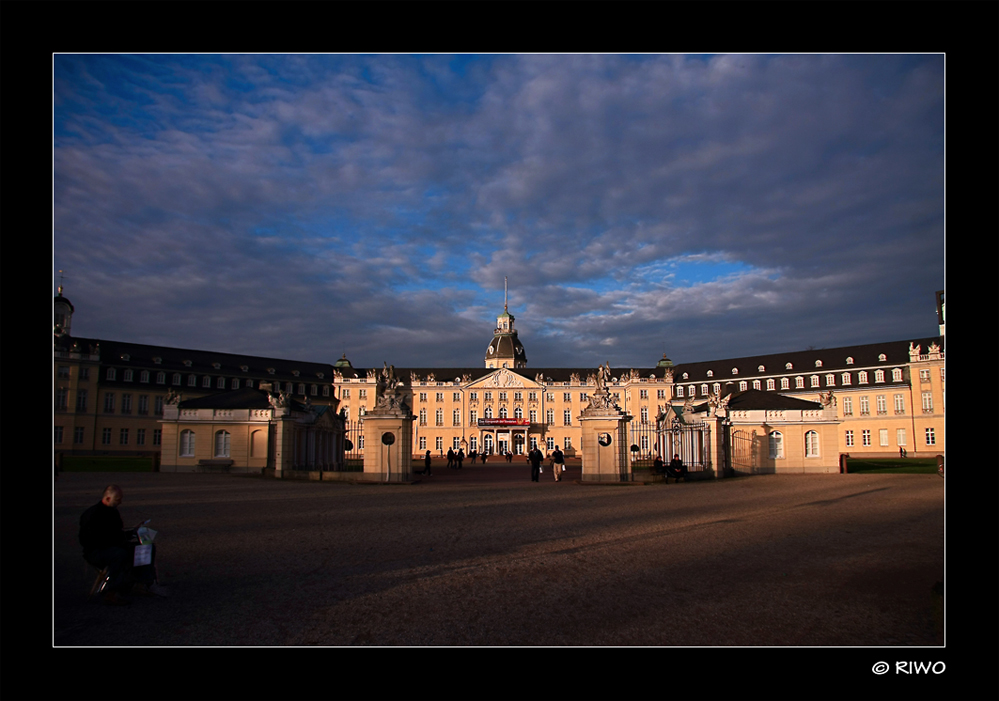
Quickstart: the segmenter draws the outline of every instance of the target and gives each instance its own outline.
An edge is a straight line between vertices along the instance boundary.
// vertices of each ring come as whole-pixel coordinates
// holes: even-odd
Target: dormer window
[[[217,370],[220,369],[221,365],[221,364],[217,362],[213,362],[212,365],[213,368]]]
[[[817,368],[822,367],[822,361],[820,360],[816,360],[815,363],[815,367]]]
[[[193,363],[191,360],[184,360],[183,363],[185,367],[191,367]]]
[[[759,365],[758,368],[758,372],[764,372],[765,370],[765,366],[763,365]]]
[[[684,372],[682,375],[682,379],[686,380],[689,379],[689,376],[687,372]]]
[[[713,372],[712,370],[708,370],[706,374],[707,377],[713,377]]]
[[[734,375],[738,375],[738,368],[733,367],[731,371],[731,374]]]
[[[131,355],[124,353],[120,355],[120,359],[124,361],[128,361],[130,360],[130,356]]]
[[[878,360],[882,362],[886,361],[886,355],[882,353],[882,354],[879,355]]]
[[[247,372],[249,368],[248,367],[247,365],[241,365],[240,367],[241,371],[246,372]]]
[[[317,372],[317,377],[320,379],[324,379],[324,374],[323,372],[319,372],[318,374]]]
[[[847,365],[851,365],[854,364],[854,360],[853,357],[847,357],[846,359],[846,363]]]
[[[162,363],[162,358],[160,357],[155,357],[152,359],[154,363],[158,365]]]
[[[292,372],[293,376],[297,377],[300,375],[300,371],[297,370],[293,370]]]
[[[790,370],[794,368],[793,367],[792,363],[788,362],[787,364],[786,362],[785,368],[786,370]]]
[[[275,374],[275,369],[273,368],[267,368],[267,372],[271,375]],[[355,376],[356,378],[356,373]]]

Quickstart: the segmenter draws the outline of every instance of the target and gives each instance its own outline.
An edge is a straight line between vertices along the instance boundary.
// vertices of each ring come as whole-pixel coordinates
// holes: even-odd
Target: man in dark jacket
[[[130,540],[134,530],[125,530],[117,507],[123,500],[123,491],[116,485],[109,485],[104,491],[101,501],[85,511],[80,520],[79,540],[83,548],[85,560],[99,569],[108,568],[109,579],[105,589],[105,600],[109,603],[119,605],[129,603],[119,595],[122,590],[136,582],[140,582],[148,587],[155,581],[155,573],[151,565],[133,569],[134,545]]]
[[[531,467],[531,480],[539,483],[540,467],[544,458],[539,449],[535,448],[529,452],[529,459]]]
[[[674,477],[675,482],[682,477],[686,483],[687,479],[687,468],[682,462],[678,454],[674,454],[673,458],[667,468],[667,475]]]

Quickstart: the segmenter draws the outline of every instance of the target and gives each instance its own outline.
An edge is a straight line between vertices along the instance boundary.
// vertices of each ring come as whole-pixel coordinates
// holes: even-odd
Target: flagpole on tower
[[[507,312],[508,308],[508,295],[507,278],[505,275],[504,280],[504,311]]]

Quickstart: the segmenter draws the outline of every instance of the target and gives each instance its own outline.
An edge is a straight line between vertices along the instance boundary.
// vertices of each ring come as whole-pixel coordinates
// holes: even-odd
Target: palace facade
[[[945,451],[945,361],[941,294],[937,296],[941,335],[881,343],[733,358],[674,365],[667,357],[647,366],[609,368],[607,385],[615,403],[631,417],[632,453],[643,458],[657,449],[654,427],[669,416],[685,421],[723,411],[735,424],[762,411],[752,434],[762,447],[761,459],[779,467],[786,461],[837,454],[933,456]],[[354,368],[346,357],[328,364],[73,337],[70,332],[74,307],[60,290],[55,298],[54,447],[58,455],[145,455],[170,466],[184,463],[171,453],[180,449],[169,427],[170,444],[164,443],[164,409],[172,392],[185,401],[265,384],[300,404],[331,407],[343,421],[355,454],[364,454],[362,423],[377,401],[379,368]],[[439,455],[451,450],[523,454],[535,445],[544,451],[560,447],[571,457],[581,451],[580,417],[597,385],[594,368],[530,368],[512,316],[504,305],[480,365],[456,368],[395,367],[414,418],[413,453]],[[808,434],[807,422],[815,423],[815,437]]]

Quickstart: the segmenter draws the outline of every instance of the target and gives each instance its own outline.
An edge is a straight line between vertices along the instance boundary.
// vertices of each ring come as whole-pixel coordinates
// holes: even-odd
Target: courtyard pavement
[[[931,588],[944,577],[943,481],[937,475],[869,475],[759,476],[666,485],[582,486],[577,463],[558,484],[547,469],[538,484],[531,482],[526,464],[497,462],[451,470],[435,460],[432,477],[411,485],[370,485],[266,479],[254,476],[140,473],[61,473],[54,489],[53,645],[62,646],[929,646],[944,644],[933,622]],[[121,512],[127,526],[148,518],[157,535],[159,579],[171,592],[170,598],[135,597],[127,608],[85,600],[94,573],[85,566],[77,540],[78,518],[112,481],[125,490]]]

